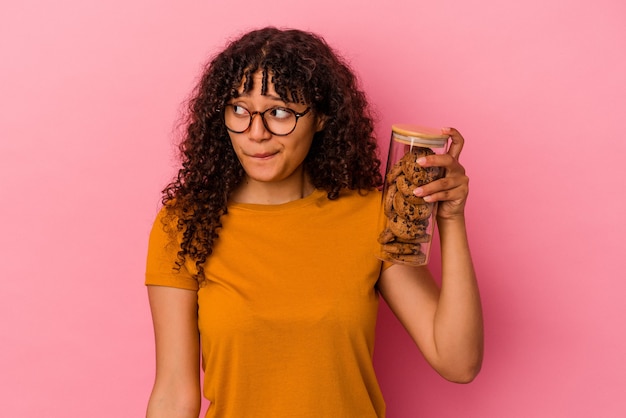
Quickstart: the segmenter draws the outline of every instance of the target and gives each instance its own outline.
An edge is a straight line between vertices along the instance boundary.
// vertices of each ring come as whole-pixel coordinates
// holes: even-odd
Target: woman
[[[163,206],[151,233],[146,278],[155,332],[157,365],[155,382],[148,406],[148,417],[198,417],[200,405],[199,359],[202,346],[203,394],[211,403],[206,417],[383,417],[386,409],[371,365],[379,294],[384,298],[432,366],[446,379],[469,383],[479,371],[482,358],[482,322],[479,296],[466,236],[464,210],[469,182],[458,159],[464,140],[455,129],[446,129],[452,141],[448,154],[420,159],[422,166],[442,166],[447,176],[414,191],[429,202],[439,201],[438,217],[443,267],[442,288],[436,286],[427,268],[383,264],[374,257],[382,178],[368,105],[351,70],[318,36],[300,31],[266,28],[245,34],[210,61],[191,101],[186,135],[181,145],[182,164],[177,177],[164,191]]]

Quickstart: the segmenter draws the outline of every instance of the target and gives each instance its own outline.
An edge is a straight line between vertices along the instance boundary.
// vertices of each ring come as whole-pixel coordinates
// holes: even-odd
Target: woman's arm
[[[391,309],[402,323],[418,346],[429,363],[446,379],[457,382],[470,382],[480,370],[483,356],[483,324],[480,297],[470,254],[465,225],[464,208],[468,192],[468,179],[463,168],[457,161],[463,145],[463,139],[457,130],[449,129],[452,142],[449,153],[441,156],[430,156],[420,163],[425,166],[441,166],[446,168],[446,177],[417,189],[416,194],[431,202],[440,202],[437,217],[441,246],[442,272],[442,282],[440,290],[426,267],[412,267],[404,265],[394,265],[384,271],[379,282],[379,290]]]
[[[197,313],[197,295],[195,291],[159,286],[148,286],[148,294],[152,314],[155,336],[156,358],[156,374],[154,386],[150,397],[146,414],[147,418],[175,417],[179,418],[188,417],[199,418],[200,405],[199,339]]]

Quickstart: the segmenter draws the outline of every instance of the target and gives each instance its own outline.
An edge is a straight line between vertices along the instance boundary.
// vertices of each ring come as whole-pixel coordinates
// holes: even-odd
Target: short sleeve
[[[189,270],[189,262],[185,263],[179,268],[176,263],[177,259],[177,254],[180,248],[179,234],[175,232],[176,220],[168,214],[167,208],[163,208],[159,213],[152,227],[149,238],[145,282],[146,285],[152,285],[172,287],[190,290],[198,290],[198,283]]]

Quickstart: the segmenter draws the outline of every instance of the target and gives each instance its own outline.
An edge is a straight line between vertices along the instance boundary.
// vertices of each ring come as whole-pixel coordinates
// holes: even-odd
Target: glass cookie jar
[[[443,177],[445,171],[439,167],[421,167],[416,161],[419,157],[447,152],[448,135],[442,134],[440,130],[411,125],[392,125],[392,129],[382,197],[378,242],[379,243],[377,257],[384,261],[418,266],[428,264],[433,231],[435,227],[437,203],[427,203],[423,198],[415,196],[413,192],[416,188]]]

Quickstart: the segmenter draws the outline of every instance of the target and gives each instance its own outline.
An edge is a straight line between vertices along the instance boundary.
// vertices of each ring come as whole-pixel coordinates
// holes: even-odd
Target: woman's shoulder
[[[194,276],[197,271],[193,262],[186,259],[182,261],[178,255],[181,248],[182,232],[178,225],[178,211],[169,203],[165,203],[159,210],[153,223],[148,242],[147,260],[145,280],[145,284],[181,288],[191,290],[197,290],[198,284]]]
[[[180,221],[180,208],[176,207],[175,202],[171,200],[162,204],[155,216],[150,233],[150,246],[171,248],[175,247],[177,253],[182,239],[182,235],[184,228],[181,228]]]

